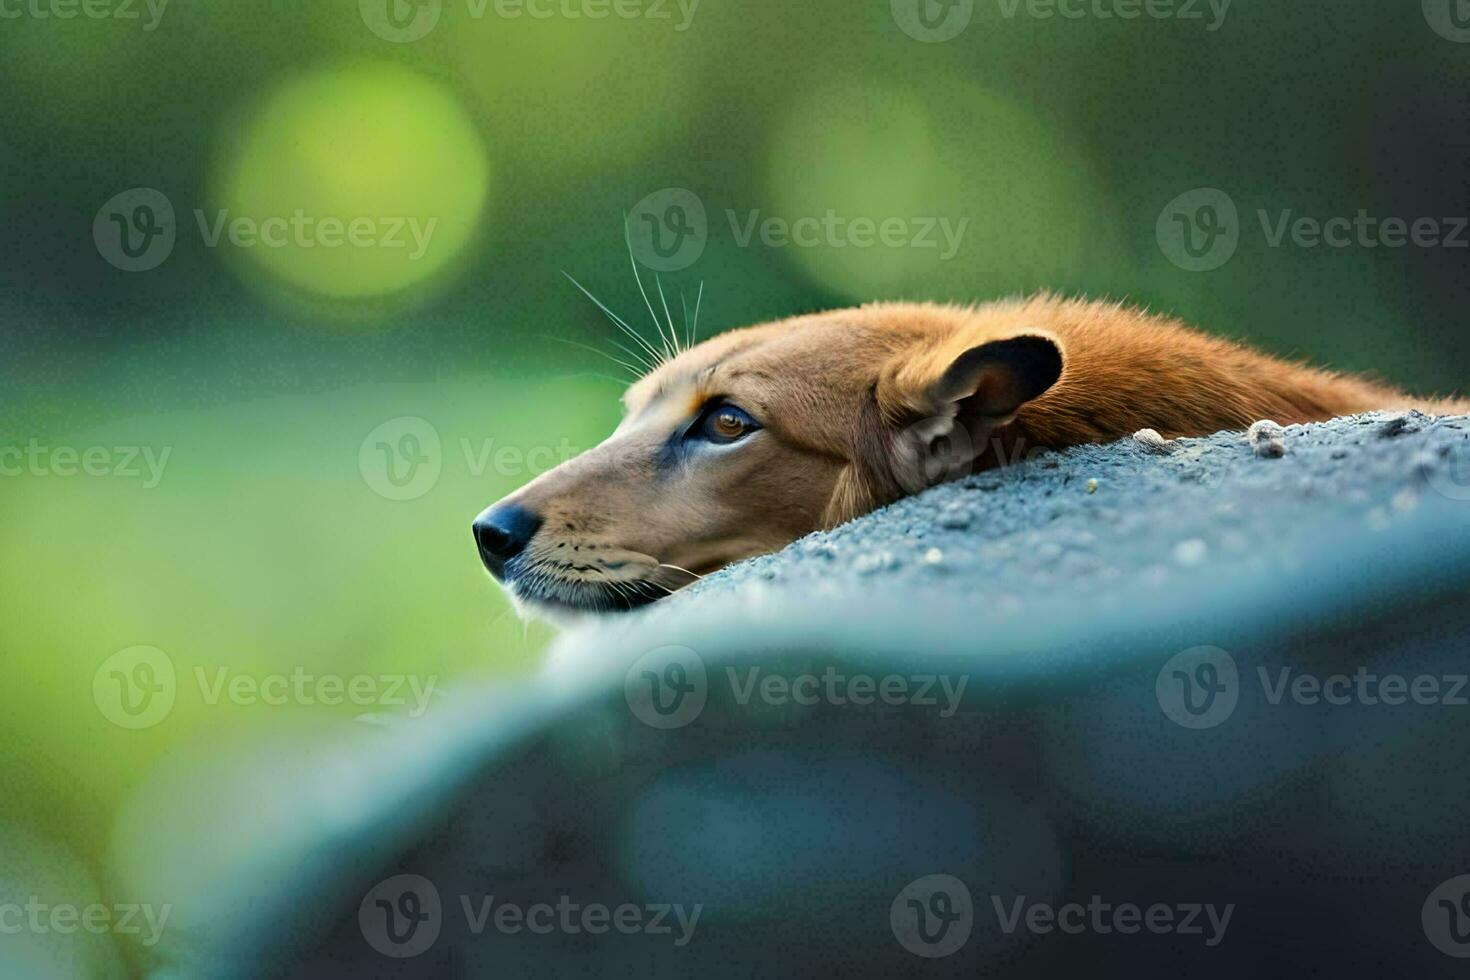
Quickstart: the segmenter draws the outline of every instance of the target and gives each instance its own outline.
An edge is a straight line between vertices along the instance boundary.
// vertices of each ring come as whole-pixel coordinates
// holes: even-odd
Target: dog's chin
[[[523,619],[544,621],[563,629],[583,624],[602,617],[614,616],[642,608],[670,594],[669,589],[651,582],[637,581],[619,583],[615,586],[600,582],[540,579],[531,584],[514,577],[502,584],[518,616]]]

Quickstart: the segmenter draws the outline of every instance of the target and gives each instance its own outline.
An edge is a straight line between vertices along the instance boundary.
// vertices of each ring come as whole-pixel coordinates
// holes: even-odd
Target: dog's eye
[[[696,431],[699,436],[712,442],[721,444],[734,442],[759,429],[759,425],[748,413],[733,404],[720,404],[707,411]]]

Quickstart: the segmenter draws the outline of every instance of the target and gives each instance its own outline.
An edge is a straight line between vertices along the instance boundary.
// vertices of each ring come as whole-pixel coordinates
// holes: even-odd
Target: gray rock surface
[[[1284,430],[1284,456],[1258,456],[1243,432],[1150,446],[1134,439],[1062,452],[932,489],[773,555],[732,567],[649,609],[562,636],[536,680],[459,693],[411,725],[356,733],[303,759],[263,746],[259,786],[270,785],[266,844],[196,855],[198,899],[180,904],[169,940],[142,957],[156,977],[693,976],[1036,976],[1462,975],[1461,892],[1470,902],[1470,753],[1464,642],[1470,623],[1470,421],[1411,416],[1365,415]],[[524,906],[557,899],[700,903],[699,932],[681,949],[664,935],[476,930],[457,900],[485,896]],[[1109,903],[1206,902],[1232,909],[1228,937],[1007,928],[996,902],[1088,903],[1095,895]],[[802,677],[951,682],[895,700],[787,697]],[[373,897],[388,889],[442,902],[418,948],[393,947]],[[935,886],[970,902],[954,941],[923,939],[911,895]],[[1405,681],[1395,702],[1360,687],[1336,702],[1272,689],[1276,679],[1390,677]],[[325,807],[314,779],[282,779],[293,768],[346,779],[353,805]],[[776,698],[758,692],[755,677],[777,681]],[[1433,699],[1401,696],[1429,681]]]
[[[1345,603],[1390,601],[1396,593],[1452,588],[1462,582],[1470,542],[1470,418],[1376,413],[1285,428],[1285,457],[1258,456],[1244,432],[1175,440],[1166,454],[1138,441],[1073,448],[933,488],[828,532],[814,534],[777,553],[724,569],[638,616],[563,637],[552,651],[552,661],[586,665],[668,641],[730,653],[745,645],[826,640],[850,652],[903,652],[906,645],[962,653],[1055,649],[1154,632],[1161,641],[1192,614],[1201,625],[1194,642],[1221,642],[1208,623],[1245,625],[1253,610],[1263,628],[1278,629],[1292,606],[1314,600],[1319,618]]]

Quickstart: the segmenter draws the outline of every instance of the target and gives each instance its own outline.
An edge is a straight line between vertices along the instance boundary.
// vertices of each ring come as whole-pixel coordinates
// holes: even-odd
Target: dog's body
[[[1283,424],[1321,420],[1359,411],[1414,407],[1437,413],[1466,411],[1464,403],[1420,400],[1379,384],[1283,361],[1124,306],[1044,297],[972,307],[885,303],[818,314],[732,331],[667,357],[626,391],[626,419],[606,442],[548,473],[485,512],[476,522],[476,538],[484,561],[515,597],[537,611],[608,611],[642,605],[732,561],[778,549],[811,531],[836,525],[936,482],[1019,458],[1032,451],[1114,440],[1149,427],[1168,437],[1203,435],[1269,418]]]

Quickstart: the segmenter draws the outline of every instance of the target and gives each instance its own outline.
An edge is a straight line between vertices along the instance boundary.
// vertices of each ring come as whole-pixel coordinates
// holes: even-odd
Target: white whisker
[[[549,339],[596,353],[623,367],[631,373],[636,380],[642,373],[633,365],[602,350],[593,346],[564,338],[542,335]]]
[[[668,325],[668,331],[673,343],[674,351],[676,355],[681,352],[675,327],[661,283],[661,277],[656,274],[656,283],[661,302]]]
[[[683,318],[686,349],[693,346],[692,337],[689,331],[690,323],[690,314],[684,290],[680,288],[680,302]]]
[[[634,358],[643,368],[644,373],[650,372],[656,369],[656,365],[649,363],[645,356],[629,348],[616,340],[612,340],[611,343],[620,350],[626,354]]]
[[[616,325],[631,338],[635,340],[648,354],[652,358],[655,365],[660,364],[666,359],[666,352],[662,356],[658,349],[654,348],[650,342],[613,312],[579,282],[569,274],[563,271],[563,275],[598,307]]]
[[[690,331],[691,343],[697,342],[698,336],[697,331],[700,308],[704,286],[704,281],[701,279],[697,296],[692,326]]]
[[[665,349],[666,357],[672,357],[673,353],[669,349],[668,342],[663,333],[662,327],[654,310],[641,280],[636,259],[631,242],[631,236],[626,213],[624,213],[624,221],[625,239],[632,269],[634,273],[636,282]]]
[[[570,372],[552,376],[551,380],[559,382],[589,378],[607,381],[621,388],[626,388],[629,383],[627,378],[617,377],[596,372]]]

